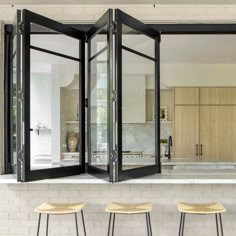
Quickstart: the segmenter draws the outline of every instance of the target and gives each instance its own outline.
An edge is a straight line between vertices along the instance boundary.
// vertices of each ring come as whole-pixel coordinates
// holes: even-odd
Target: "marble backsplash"
[[[155,127],[154,123],[124,123],[123,126],[123,151],[142,151],[145,153],[154,153],[155,147],[155,132],[154,127]],[[172,123],[163,124],[162,122],[161,127],[161,139],[168,139],[169,136],[172,136]],[[94,145],[91,150],[99,150],[99,148],[96,144],[97,134],[96,125],[92,125],[92,137],[91,135],[92,140],[92,144],[94,144]],[[73,132],[78,132],[78,124],[75,124],[68,127],[67,131],[68,133]],[[100,135],[98,135],[99,137],[99,141],[105,143],[106,141],[106,131]]]
[[[155,133],[154,128],[156,126],[152,123],[141,123],[137,124],[123,124],[123,150],[126,151],[142,151],[148,153],[153,153],[155,148]],[[169,136],[172,136],[172,125],[173,124],[170,123],[166,124],[161,124],[161,139],[168,139]]]

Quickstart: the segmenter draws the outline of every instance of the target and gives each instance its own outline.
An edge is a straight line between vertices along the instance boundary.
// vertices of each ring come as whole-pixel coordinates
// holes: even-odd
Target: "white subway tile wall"
[[[109,215],[105,212],[105,208],[108,203],[115,201],[126,203],[136,203],[150,201],[154,204],[153,211],[151,215],[153,232],[153,236],[174,236],[178,235],[178,231],[180,215],[175,204],[179,202],[195,203],[220,202],[226,207],[227,212],[222,215],[225,235],[230,236],[235,235],[236,229],[236,185],[204,185],[198,184],[190,185],[188,184],[184,185],[178,184],[174,185],[150,184],[63,184],[47,184],[27,183],[25,184],[18,184],[0,185],[0,235],[15,235],[36,236],[38,214],[34,213],[34,209],[44,201],[62,203],[70,203],[84,201],[88,203],[84,210],[85,219],[88,236],[103,236],[107,234],[108,219]],[[215,216],[198,216],[186,215],[185,231],[186,235],[196,236],[203,235],[211,236],[216,235]],[[141,236],[146,235],[146,230],[145,219],[143,215],[127,216],[117,215],[116,220],[116,235],[122,236],[129,235]],[[51,216],[50,221],[50,236],[67,236],[75,235],[75,225],[73,215],[66,215],[62,216]],[[40,235],[45,235],[46,217],[43,215]],[[83,235],[83,229],[81,223],[81,216],[79,216],[80,235]]]

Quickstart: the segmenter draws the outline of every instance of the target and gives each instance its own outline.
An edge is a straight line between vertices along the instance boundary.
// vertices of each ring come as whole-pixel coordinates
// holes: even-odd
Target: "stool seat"
[[[45,214],[69,214],[79,212],[83,209],[86,204],[85,202],[70,204],[63,204],[49,203],[45,202],[34,210],[35,212]]]
[[[149,202],[138,204],[126,204],[113,202],[108,205],[106,209],[106,212],[118,214],[132,214],[147,213],[152,211],[152,204],[153,203]]]
[[[222,213],[226,211],[226,210],[222,204],[218,203],[199,204],[194,204],[178,203],[177,206],[178,206],[178,210],[183,213],[194,214],[213,214]]]

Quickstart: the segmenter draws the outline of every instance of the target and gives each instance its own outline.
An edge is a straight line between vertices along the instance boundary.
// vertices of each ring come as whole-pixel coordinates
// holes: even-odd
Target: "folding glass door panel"
[[[10,145],[9,151],[11,168],[11,172],[17,176],[17,179],[21,179],[21,168],[23,165],[23,161],[21,156],[21,152],[23,145],[22,133],[22,129],[23,125],[17,127],[17,123],[23,124],[22,101],[21,93],[22,89],[21,64],[21,37],[20,33],[21,11],[17,10],[12,29],[10,37],[9,65],[10,71],[9,75],[10,87],[10,97],[9,95],[10,101],[10,131],[9,135],[10,139],[8,141]],[[20,158],[17,158],[17,155],[21,157]]]
[[[116,40],[116,85],[118,102],[116,111],[117,117],[117,140],[118,162],[116,170],[116,181],[120,181],[132,178],[145,176],[160,172],[160,117],[159,105],[160,101],[159,56],[159,33],[155,30],[149,27],[121,11],[117,9],[115,15],[117,25]]]
[[[92,174],[98,175],[101,177],[108,177],[112,182],[112,168],[113,162],[110,160],[113,147],[113,127],[112,123],[113,113],[113,108],[112,91],[113,87],[112,66],[113,61],[112,46],[113,23],[112,20],[112,10],[110,9],[101,17],[89,31],[88,34],[88,172]]]
[[[23,150],[25,163],[25,167],[22,171],[24,175],[22,181],[27,181],[48,178],[52,178],[79,174],[85,171],[85,100],[85,74],[84,70],[85,62],[85,33],[55,21],[23,9],[23,58],[22,62],[23,68],[24,116],[25,121],[24,126],[24,141],[25,145]]]

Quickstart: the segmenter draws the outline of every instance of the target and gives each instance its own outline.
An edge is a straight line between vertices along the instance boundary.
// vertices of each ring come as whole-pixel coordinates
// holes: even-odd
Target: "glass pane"
[[[90,79],[91,79],[90,85],[91,111],[91,132],[90,136],[91,146],[91,161],[90,165],[106,170],[109,162],[108,155],[108,135],[107,137],[108,125],[107,121],[108,117],[107,110],[108,109],[107,102],[108,97],[107,96],[108,92],[107,83],[107,51],[106,51],[91,61],[91,75]]]
[[[31,170],[52,168],[57,167],[76,165],[80,165],[79,154],[79,71],[79,62],[71,60],[34,50],[31,49],[31,61],[30,94],[30,113],[31,135]]]
[[[137,31],[124,24],[122,24],[122,45],[137,51],[147,55],[153,58],[155,58],[155,43],[153,39],[145,35],[141,34]]]
[[[12,80],[11,87],[11,125],[11,164],[15,167],[17,163],[17,159],[16,142],[16,130],[17,112],[17,89],[16,66],[16,54],[13,58],[13,59],[11,62],[11,76]]]
[[[154,124],[155,117],[154,113],[155,107],[155,86],[154,82],[155,64],[153,61],[129,52],[125,50],[122,50],[122,123],[122,156],[123,164],[122,169],[129,169],[151,165],[155,165],[155,122]]]
[[[104,26],[103,30],[102,30],[92,38],[91,43],[91,57],[93,56],[100,51],[106,47],[107,47],[107,26]]]
[[[41,48],[59,53],[73,57],[78,58],[79,58],[79,40],[57,33],[56,31],[50,30],[44,27],[31,23],[31,40],[30,44],[33,46]]]

